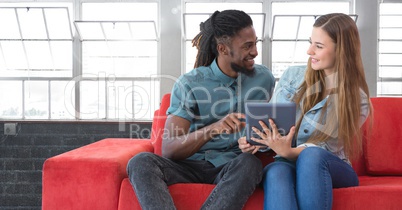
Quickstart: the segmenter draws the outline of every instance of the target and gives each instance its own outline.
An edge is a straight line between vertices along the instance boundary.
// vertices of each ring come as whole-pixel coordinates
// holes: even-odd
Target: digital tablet
[[[251,140],[251,136],[260,139],[262,139],[252,129],[252,127],[256,127],[258,130],[262,131],[262,127],[259,123],[259,121],[263,121],[270,129],[270,127],[268,119],[272,119],[276,125],[281,135],[287,135],[289,132],[291,127],[295,125],[296,117],[296,104],[291,102],[285,103],[279,103],[257,102],[245,102],[246,124],[246,138],[249,143],[253,145],[261,145],[261,144]]]

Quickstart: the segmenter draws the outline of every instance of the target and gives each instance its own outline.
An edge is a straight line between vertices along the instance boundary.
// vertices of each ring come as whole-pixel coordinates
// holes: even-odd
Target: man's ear
[[[218,44],[217,47],[218,53],[224,55],[228,55],[228,49],[226,45],[222,44]]]

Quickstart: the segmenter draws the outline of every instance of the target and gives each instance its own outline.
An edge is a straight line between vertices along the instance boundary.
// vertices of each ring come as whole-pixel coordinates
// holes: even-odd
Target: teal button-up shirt
[[[244,103],[247,101],[269,101],[271,97],[275,84],[275,79],[270,71],[267,67],[255,64],[255,75],[251,77],[241,74],[236,78],[232,78],[224,74],[219,68],[215,59],[210,66],[203,67],[199,67],[179,77],[173,88],[171,96],[171,104],[166,113],[181,117],[191,121],[190,132],[194,131],[218,121],[230,113],[236,112],[245,113]],[[224,164],[242,152],[238,147],[237,139],[244,135],[244,131],[238,133],[217,135],[203,146],[199,151],[188,159],[206,160],[217,166]]]

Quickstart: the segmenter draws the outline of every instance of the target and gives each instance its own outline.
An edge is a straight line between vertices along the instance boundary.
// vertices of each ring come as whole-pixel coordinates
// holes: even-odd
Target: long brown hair
[[[366,94],[369,105],[369,116],[371,116],[372,110],[369,95],[368,86],[365,79],[365,75],[361,55],[361,48],[358,30],[354,20],[348,15],[340,13],[332,13],[318,17],[313,26],[320,28],[327,33],[336,45],[335,73],[337,85],[332,89],[320,117],[320,122],[326,122],[321,125],[308,140],[308,142],[317,143],[321,143],[327,141],[331,137],[338,138],[339,146],[343,146],[346,156],[352,159],[358,156],[362,149],[362,136],[360,130],[361,103],[362,99],[361,90]],[[309,58],[304,81],[294,99],[297,104],[301,104],[301,116],[296,125],[297,132],[304,114],[312,108],[325,97],[325,75],[324,71],[316,71],[311,68],[311,58]],[[330,103],[332,109],[327,109]]]

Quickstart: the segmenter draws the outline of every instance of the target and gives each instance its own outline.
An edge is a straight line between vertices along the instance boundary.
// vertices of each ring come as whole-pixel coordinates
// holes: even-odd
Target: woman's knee
[[[284,162],[280,161],[276,161],[276,162],[271,163],[265,167],[263,171],[264,175],[264,179],[276,180],[280,177],[284,177],[288,176],[293,177],[295,172],[294,164],[293,166],[292,163]]]
[[[270,194],[274,193],[274,194],[278,193],[277,190],[281,189],[283,193],[283,190],[289,190],[294,189],[295,183],[295,168],[293,164],[287,162],[277,161],[267,165],[264,169],[264,171],[262,185],[266,193]]]
[[[324,159],[323,157],[326,155],[327,151],[319,147],[306,147],[299,155],[297,161],[298,164],[303,163],[310,163],[308,164],[318,163]]]

